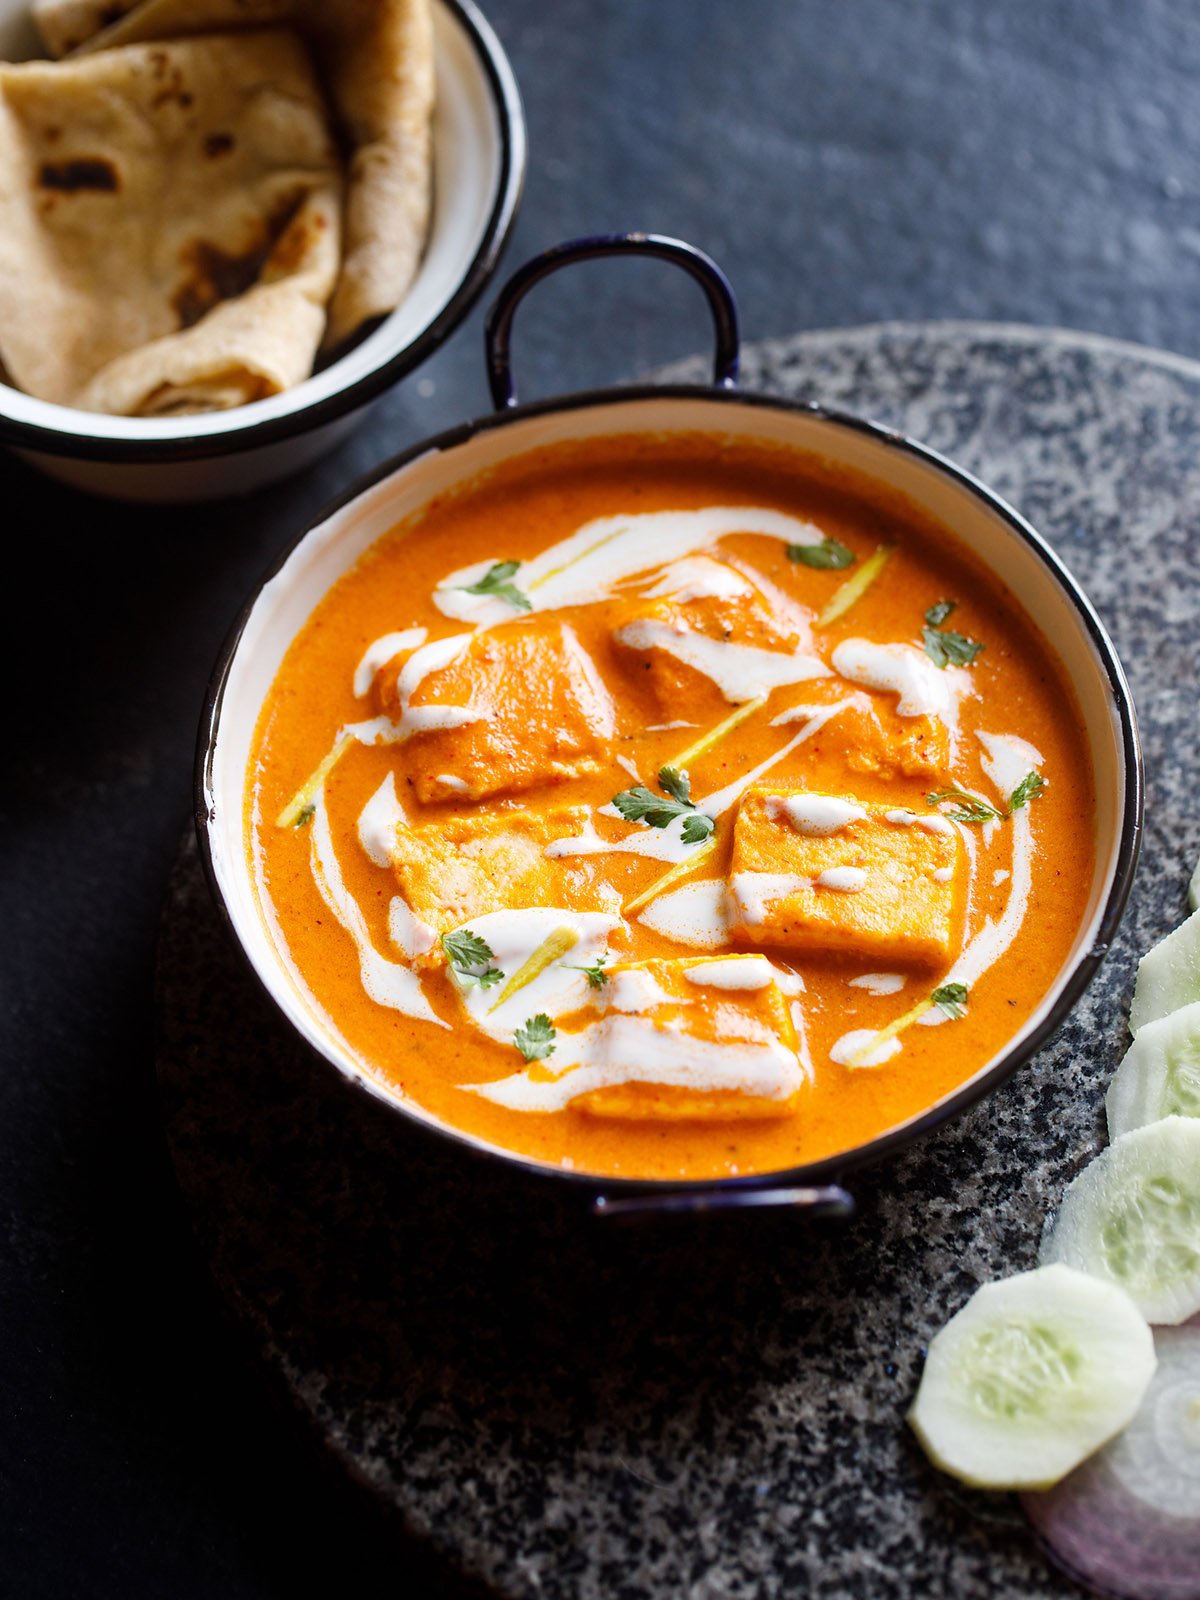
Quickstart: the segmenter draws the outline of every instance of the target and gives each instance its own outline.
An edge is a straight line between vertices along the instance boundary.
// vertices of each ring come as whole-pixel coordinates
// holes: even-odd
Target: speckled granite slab
[[[849,1225],[769,1214],[636,1230],[592,1221],[541,1185],[503,1179],[388,1123],[291,1042],[228,947],[189,848],[170,888],[161,952],[159,1073],[174,1162],[218,1282],[252,1329],[266,1360],[349,1467],[463,1570],[512,1600],[715,1600],[798,1595],[829,1600],[1065,1596],[1079,1592],[1044,1563],[1010,1502],[962,1492],[928,1468],[902,1422],[927,1339],[983,1279],[1032,1265],[1044,1213],[1101,1139],[1101,1091],[1119,1056],[1136,955],[1182,916],[1187,877],[1200,846],[1197,625],[1200,617],[1200,367],[1101,341],[1003,328],[899,326],[802,336],[748,351],[745,385],[833,403],[891,423],[946,451],[1004,493],[1051,538],[1096,601],[1132,674],[1150,777],[1145,855],[1124,929],[1097,983],[1056,1041],[988,1101],[905,1156],[852,1179],[860,1213]]]

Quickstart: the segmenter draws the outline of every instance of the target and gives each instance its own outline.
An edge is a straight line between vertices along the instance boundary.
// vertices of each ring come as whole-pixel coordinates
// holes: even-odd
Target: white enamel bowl
[[[782,1203],[839,1203],[827,1185],[851,1166],[880,1155],[962,1110],[1009,1075],[1059,1025],[1094,973],[1115,930],[1136,863],[1141,817],[1140,760],[1131,697],[1112,645],[1086,598],[1045,542],[1019,515],[972,477],[935,453],[879,426],[815,407],[742,394],[730,386],[609,389],[506,410],[420,445],[380,470],[306,532],[248,604],[217,667],[201,733],[197,774],[197,819],[202,850],[215,894],[262,985],[297,1033],[335,1068],[391,1108],[469,1145],[479,1141],[435,1123],[419,1106],[395,1097],[368,1076],[307,999],[261,912],[248,863],[243,825],[245,780],[257,715],[290,644],[325,593],[382,533],[478,473],[543,446],[623,434],[707,433],[716,440],[787,446],[818,456],[900,492],[946,527],[1017,595],[1044,637],[1053,642],[1075,694],[1096,777],[1095,862],[1085,911],[1067,958],[1039,1005],[1003,1048],[967,1082],[917,1117],[853,1152],[784,1173],[687,1185],[580,1179],[606,1209]],[[544,271],[534,262],[504,291],[491,325],[494,394],[508,400],[507,329],[517,298]],[[504,1160],[529,1168],[538,1164],[498,1150]],[[597,240],[575,252],[599,254]]]
[[[363,419],[371,401],[429,356],[456,328],[489,282],[515,219],[526,162],[525,126],[515,79],[500,44],[471,0],[433,0],[437,86],[434,126],[435,196],[430,235],[418,275],[401,305],[354,348],[308,380],[283,394],[226,412],[175,419],[120,418],[43,402],[0,382],[0,440],[44,472],[86,490],[119,498],[164,502],[192,501],[248,491],[293,473],[336,445]],[[25,0],[0,0],[0,59],[20,60],[41,54]]]

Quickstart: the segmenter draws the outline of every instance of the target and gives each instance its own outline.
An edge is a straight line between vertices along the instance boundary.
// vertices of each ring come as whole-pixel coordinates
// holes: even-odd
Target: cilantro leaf
[[[941,600],[930,607],[925,613],[925,622],[934,628],[940,628],[956,608],[958,602],[949,600]]]
[[[678,770],[670,766],[663,766],[658,775],[660,785],[665,792],[682,805],[689,806],[693,804],[690,799],[690,779],[686,770]]]
[[[710,836],[714,827],[713,819],[702,813],[696,812],[687,819],[681,831],[681,841],[686,844],[697,844],[702,842]]]
[[[785,552],[791,561],[816,569],[829,570],[842,570],[853,564],[856,558],[852,550],[835,538],[827,536],[818,544],[788,544]]]
[[[1009,803],[1009,814],[1012,814],[1040,795],[1045,787],[1045,782],[1040,773],[1031,770],[1012,793]]]
[[[503,979],[503,972],[498,968],[487,964],[494,960],[494,952],[484,939],[467,928],[461,928],[452,932],[443,934],[440,941],[444,952],[459,979],[466,984],[476,982],[486,989]],[[480,967],[486,967],[483,972],[472,970]]]
[[[954,631],[925,626],[922,633],[923,646],[926,653],[936,666],[943,669],[948,665],[969,666],[985,647],[983,643],[969,639]]]
[[[568,966],[568,970],[577,970],[585,975],[591,988],[597,990],[602,989],[608,980],[608,976],[604,969],[607,957],[602,954],[592,966]]]
[[[515,575],[521,563],[510,559],[492,565],[484,575],[472,585],[458,586],[463,592],[502,599],[519,611],[532,611],[532,604],[527,595],[508,581]]]
[[[942,1009],[948,1017],[957,1020],[966,1014],[968,995],[968,988],[960,983],[948,983],[935,990],[931,997],[933,1003]]]
[[[695,809],[691,802],[681,802],[675,799],[657,796],[642,785],[620,792],[613,797],[613,803],[623,818],[628,821],[641,821],[652,827],[665,828],[679,817],[685,816],[689,819],[683,831],[683,840],[687,843],[696,843],[708,837],[714,826],[713,820]]]
[[[314,817],[316,808],[315,803],[310,802],[304,805],[297,814],[293,823],[294,828],[300,828],[306,826]]]
[[[953,820],[965,823],[980,823],[1003,820],[1002,814],[983,800],[959,788],[950,788],[926,794],[927,804],[935,807],[946,800],[963,802],[946,814]]]
[[[527,1062],[547,1057],[555,1052],[555,1030],[548,1016],[542,1012],[528,1019],[514,1034],[514,1044]]]

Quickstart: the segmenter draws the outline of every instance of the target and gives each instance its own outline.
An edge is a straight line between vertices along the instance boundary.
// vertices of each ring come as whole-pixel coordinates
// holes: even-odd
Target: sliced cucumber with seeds
[[[1042,1242],[1041,1261],[1069,1265],[1125,1289],[1150,1323],[1179,1324],[1200,1310],[1200,1121],[1174,1116],[1125,1134],[1087,1166],[1068,1188],[1055,1221]]]
[[[1200,999],[1200,912],[1194,912],[1184,923],[1152,948],[1140,961],[1131,1008],[1130,1027],[1135,1034],[1144,1026]]]
[[[1132,1130],[1174,1115],[1200,1119],[1200,1002],[1186,1006],[1141,1028],[1119,1066],[1105,1097],[1110,1139],[1115,1140]]]
[[[1145,1320],[1124,1292],[1068,1267],[1052,1265],[983,1286],[931,1342],[919,1389],[908,1419],[933,1463],[970,1485],[996,1489],[1038,1488],[1054,1484],[1122,1429],[1135,1414],[1155,1370],[1154,1341]]]

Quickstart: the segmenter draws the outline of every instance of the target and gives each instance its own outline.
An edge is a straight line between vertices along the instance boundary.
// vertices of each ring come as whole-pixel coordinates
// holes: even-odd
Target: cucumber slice
[[[1043,1263],[1064,1263],[1125,1289],[1150,1323],[1177,1325],[1200,1310],[1200,1121],[1174,1116],[1125,1134],[1096,1158],[1069,1186],[1053,1224],[1043,1240],[1040,1258]]]
[[[1140,961],[1131,1008],[1130,1027],[1135,1034],[1145,1025],[1200,1000],[1200,912],[1194,912],[1184,923],[1152,948]]]
[[[1200,1119],[1200,1001],[1187,1006],[1141,1028],[1118,1067],[1105,1098],[1110,1139],[1115,1140],[1132,1130],[1173,1115]]]
[[[1125,1426],[1135,1414],[1155,1370],[1154,1340],[1144,1319],[1125,1292],[1067,1267],[1054,1264],[983,1286],[931,1342],[919,1389],[908,1419],[933,1464],[970,1485],[996,1489],[1037,1488],[1054,1484]]]

